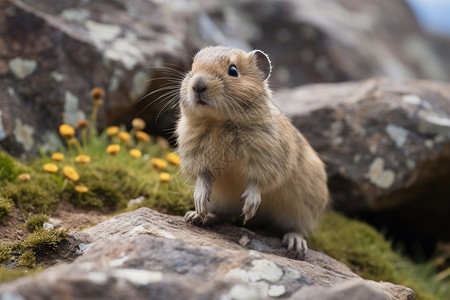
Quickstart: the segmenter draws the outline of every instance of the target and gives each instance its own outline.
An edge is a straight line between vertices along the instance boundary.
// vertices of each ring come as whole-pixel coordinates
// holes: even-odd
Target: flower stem
[[[91,116],[91,120],[89,128],[90,128],[90,139],[93,140],[97,134],[96,122],[97,118],[98,110],[98,106],[94,104],[93,107]]]

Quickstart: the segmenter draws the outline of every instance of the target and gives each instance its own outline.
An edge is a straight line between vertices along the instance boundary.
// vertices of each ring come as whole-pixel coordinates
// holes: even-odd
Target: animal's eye
[[[239,73],[238,75],[238,71],[235,65],[230,65],[228,72],[228,75],[234,77],[238,77]]]

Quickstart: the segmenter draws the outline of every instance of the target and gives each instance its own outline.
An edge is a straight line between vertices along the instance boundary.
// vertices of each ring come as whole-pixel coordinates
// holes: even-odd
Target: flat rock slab
[[[71,264],[59,264],[31,277],[24,278],[0,286],[0,299],[208,299],[263,299],[277,297],[288,299],[381,299],[415,299],[412,289],[388,283],[379,283],[362,279],[341,263],[319,252],[309,251],[304,262],[287,258],[278,238],[260,235],[246,229],[228,224],[222,224],[207,228],[186,224],[182,217],[165,215],[146,208],[141,208],[135,211],[121,214],[72,236],[81,243],[89,245],[85,253]]]

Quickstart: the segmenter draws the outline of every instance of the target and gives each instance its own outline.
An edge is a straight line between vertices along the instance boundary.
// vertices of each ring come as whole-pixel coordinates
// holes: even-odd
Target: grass
[[[362,222],[349,219],[335,212],[328,212],[325,216],[318,229],[310,238],[309,241],[311,248],[322,251],[334,258],[344,263],[359,275],[364,278],[379,281],[387,281],[409,287],[413,289],[416,295],[416,299],[428,300],[449,299],[450,295],[449,282],[444,280],[435,280],[433,268],[428,264],[419,265],[413,263],[397,252],[393,251],[391,244],[378,232],[372,227]]]

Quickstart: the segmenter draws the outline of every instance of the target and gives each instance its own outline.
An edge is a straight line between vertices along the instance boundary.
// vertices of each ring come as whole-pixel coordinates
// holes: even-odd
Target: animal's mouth
[[[202,98],[201,94],[197,94],[196,97],[196,103],[203,106],[203,105],[207,105],[207,101],[206,103]]]

